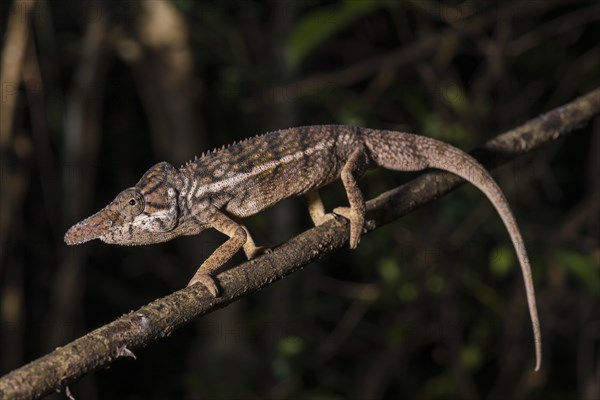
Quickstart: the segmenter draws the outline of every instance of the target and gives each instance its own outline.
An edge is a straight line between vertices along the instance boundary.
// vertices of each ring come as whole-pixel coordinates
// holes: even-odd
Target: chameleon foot
[[[333,219],[336,219],[337,215],[333,213],[327,213],[323,214],[317,218],[315,218],[315,226],[318,226],[324,224],[324,223]]]
[[[263,246],[244,246],[244,251],[248,260],[251,260],[264,254],[267,254],[272,252],[272,251],[269,247]]]
[[[254,241],[247,228],[243,225],[240,226],[245,230],[246,234],[246,240],[242,247],[245,254],[248,260],[250,260],[267,253],[271,253],[271,249],[265,246],[257,246]]]
[[[364,225],[364,216],[361,217],[356,215],[350,207],[338,207],[333,210],[334,214],[342,216],[350,221],[350,234],[349,247],[354,250],[359,244]]]
[[[210,275],[202,273],[197,272],[190,281],[187,286],[189,287],[196,284],[200,283],[206,287],[213,297],[218,297],[219,293],[219,290],[214,279]]]

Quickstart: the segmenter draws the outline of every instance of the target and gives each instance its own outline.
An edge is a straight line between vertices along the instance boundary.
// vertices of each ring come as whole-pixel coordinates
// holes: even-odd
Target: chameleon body
[[[326,214],[317,190],[339,178],[343,181],[350,207],[335,208],[334,213],[350,219],[350,248],[357,248],[365,221],[365,202],[356,182],[367,168],[376,166],[399,171],[412,171],[435,168],[456,174],[481,190],[496,208],[510,235],[522,269],[535,342],[537,371],[541,363],[541,336],[530,264],[519,229],[505,196],[488,172],[474,158],[447,143],[414,134],[347,126],[325,125],[290,128],[268,133],[204,154],[178,169],[164,161],[149,169],[136,185],[123,191],[104,209],[71,227],[65,235],[65,242],[70,245],[83,243],[93,239],[124,245],[138,245],[164,242],[183,235],[194,235],[211,227],[230,237],[205,260],[188,285],[202,282],[215,297],[219,291],[211,275],[242,248],[249,259],[258,256],[264,249],[256,245],[240,220],[268,208],[286,198],[305,195],[308,201],[310,215],[316,226],[331,218],[333,214]]]

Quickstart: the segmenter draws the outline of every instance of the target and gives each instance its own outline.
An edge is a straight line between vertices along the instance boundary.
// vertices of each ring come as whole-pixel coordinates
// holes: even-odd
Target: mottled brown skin
[[[195,235],[208,228],[213,228],[230,237],[205,260],[188,285],[202,282],[215,297],[219,293],[212,274],[242,248],[249,259],[258,255],[264,250],[255,244],[240,220],[268,208],[286,198],[305,195],[308,201],[310,215],[316,226],[332,217],[324,211],[318,189],[338,179],[342,180],[350,206],[337,208],[333,212],[350,220],[350,248],[356,248],[363,230],[365,218],[365,203],[357,181],[367,168],[376,166],[399,171],[412,171],[435,168],[451,172],[468,181],[484,192],[497,210],[508,230],[521,265],[535,340],[537,371],[541,364],[541,336],[530,264],[520,232],[505,196],[488,172],[472,157],[449,144],[414,134],[346,126],[326,125],[290,128],[261,135],[209,153],[186,164],[178,170],[165,161],[150,168],[135,186],[122,192],[107,207],[70,228],[64,237],[67,244],[80,244],[96,238],[108,243],[136,245],[164,242],[183,235]]]

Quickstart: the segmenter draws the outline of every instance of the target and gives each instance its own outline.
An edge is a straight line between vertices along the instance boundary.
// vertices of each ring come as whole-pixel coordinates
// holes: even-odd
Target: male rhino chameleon
[[[509,233],[521,266],[535,342],[536,362],[535,371],[540,369],[542,355],[540,327],[530,264],[521,234],[505,196],[485,168],[469,155],[454,146],[434,139],[409,133],[336,125],[319,125],[291,128],[263,134],[203,155],[178,169],[164,161],[149,169],[135,186],[125,189],[104,209],[71,227],[63,238],[68,245],[80,244],[95,239],[122,245],[141,245],[168,241],[181,235],[195,235],[208,228],[214,228],[230,238],[215,250],[202,264],[188,284],[202,283],[215,297],[220,293],[212,275],[242,247],[249,260],[265,250],[257,246],[240,220],[266,209],[286,198],[303,195],[307,198],[310,217],[317,226],[333,216],[325,213],[318,189],[340,178],[346,191],[350,207],[337,207],[333,212],[350,220],[350,248],[357,248],[365,223],[365,201],[356,182],[368,167],[378,166],[395,171],[412,171],[435,168],[453,173],[474,185],[485,194],[497,210]]]

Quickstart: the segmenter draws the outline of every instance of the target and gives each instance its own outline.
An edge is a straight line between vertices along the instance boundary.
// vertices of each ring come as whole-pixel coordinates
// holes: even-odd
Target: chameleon
[[[161,162],[150,168],[135,185],[121,192],[103,209],[71,227],[63,238],[68,245],[76,245],[95,239],[108,243],[124,245],[142,245],[164,242],[183,235],[195,235],[211,227],[229,237],[202,264],[187,285],[201,283],[215,298],[220,293],[213,276],[241,248],[249,260],[269,250],[256,244],[241,220],[262,211],[287,198],[298,196],[306,196],[310,217],[316,226],[338,215],[350,220],[349,248],[354,249],[358,246],[365,224],[365,201],[357,183],[367,168],[378,167],[399,171],[416,171],[432,168],[450,172],[472,184],[484,193],[498,212],[510,236],[520,264],[533,331],[536,358],[535,371],[540,370],[542,354],[541,333],[531,268],[522,236],[508,202],[499,186],[483,166],[467,153],[447,143],[428,137],[409,133],[340,125],[317,125],[289,128],[263,134],[205,153],[177,169],[167,162]],[[335,208],[331,214],[326,212],[318,190],[340,178],[350,206]]]

